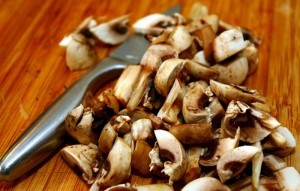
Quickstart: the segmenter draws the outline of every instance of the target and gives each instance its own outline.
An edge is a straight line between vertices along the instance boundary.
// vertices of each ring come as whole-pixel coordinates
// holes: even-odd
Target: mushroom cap
[[[198,190],[213,191],[230,191],[230,189],[224,184],[217,179],[212,177],[203,177],[196,179],[192,181],[186,185],[182,188],[182,191],[194,191]]]

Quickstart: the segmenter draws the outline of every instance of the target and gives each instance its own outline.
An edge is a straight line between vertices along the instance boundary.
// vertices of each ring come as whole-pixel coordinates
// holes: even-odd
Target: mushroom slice
[[[94,119],[92,115],[92,110],[91,112],[90,108],[85,108],[84,111],[83,115],[79,123],[76,128],[76,138],[78,141],[78,142],[82,144],[97,143],[98,134],[94,132],[93,131],[93,123]]]
[[[150,119],[140,119],[134,122],[133,123],[131,128],[131,132],[133,140],[136,141],[139,139],[143,140],[148,141],[152,140],[154,137],[152,123]]]
[[[158,69],[154,79],[154,85],[157,92],[162,95],[166,97],[168,94],[173,85],[176,78],[185,66],[185,60],[174,58],[175,59],[170,59],[166,60],[162,63]]]
[[[121,184],[115,185],[105,189],[104,191],[137,191],[137,189],[133,187],[130,183],[124,183],[126,184]],[[98,191],[100,189],[96,190]],[[90,191],[92,191],[91,189]]]
[[[184,84],[177,78],[174,83],[172,87],[167,96],[163,105],[160,109],[157,115],[157,117],[161,118],[163,121],[171,123],[176,123],[177,119],[177,116],[180,111],[182,101],[185,90]],[[171,114],[172,116],[169,115]]]
[[[149,167],[151,163],[151,158],[150,160],[149,154],[152,149],[151,147],[146,141],[138,139],[135,143],[134,148],[132,151],[132,167],[133,167],[138,170],[141,174],[148,174],[150,173],[150,169]]]
[[[189,16],[187,16],[193,20],[196,20],[197,21],[204,17],[204,16],[208,15],[208,7],[199,2],[194,2],[192,6],[190,11],[189,12]]]
[[[242,84],[245,80],[248,74],[248,61],[246,57],[242,56],[241,56],[239,57],[238,57],[225,63],[220,64],[216,64],[211,67],[212,69],[216,70],[220,74],[217,81],[228,84],[233,84],[238,85]]]
[[[202,20],[206,22],[206,23],[210,25],[213,30],[214,33],[216,34],[218,32],[219,24],[219,20],[218,16],[214,14],[209,14],[211,15],[207,15],[202,18]]]
[[[298,191],[300,188],[300,175],[298,171],[293,167],[287,167],[275,172],[274,173],[274,174],[277,180],[280,190],[285,190]]]
[[[187,168],[187,158],[186,153],[182,145],[170,132],[163,130],[155,130],[154,132],[159,146],[160,152],[162,159],[167,158],[168,161],[164,162],[164,168],[162,172],[169,176],[169,184],[172,185],[174,180],[175,181],[176,181],[182,178]]]
[[[119,78],[114,88],[114,92],[113,93],[122,104],[122,105],[126,106],[132,94],[134,87],[137,82],[137,80],[142,68],[140,65],[128,65],[124,70]]]
[[[101,176],[98,181],[99,184],[107,187],[115,185],[120,183],[125,180],[128,176],[128,172],[130,171],[131,165],[131,159],[132,153],[131,149],[128,144],[123,141],[122,138],[117,137],[115,141],[113,146],[106,159],[103,165],[103,169],[101,169]]]
[[[236,134],[234,138],[229,138],[231,137],[225,138],[216,138],[212,145],[213,149],[209,148],[203,150],[207,152],[202,153],[199,163],[200,164],[203,166],[208,166],[208,167],[212,166],[216,166],[220,157],[221,156],[225,154],[227,152],[232,150],[238,146],[240,137],[240,128],[238,128]]]
[[[84,108],[84,107],[81,103],[80,105],[69,112],[68,113],[66,119],[65,117],[66,130],[69,135],[76,139],[76,134],[77,128],[76,130],[77,125],[83,114]]]
[[[145,185],[135,186],[134,188],[138,191],[154,191],[152,190],[159,191],[174,191],[173,187],[167,184],[157,183],[159,184],[153,184]]]
[[[200,64],[205,66],[209,66],[211,65],[205,58],[204,51],[202,50],[198,52],[194,55],[194,56],[192,60]]]
[[[210,87],[214,94],[222,101],[227,104],[232,100],[237,100],[243,102],[247,104],[254,103],[254,102],[265,103],[265,100],[260,96],[256,90],[250,90],[245,87],[239,86],[230,85],[215,81],[216,80],[210,80]]]
[[[201,168],[199,164],[200,155],[201,155],[203,148],[202,148],[198,146],[193,146],[186,149],[187,159],[188,164],[187,169],[183,177],[183,180],[186,185],[188,183],[195,179],[199,178],[201,174]]]
[[[90,32],[101,42],[106,44],[115,45],[119,44],[126,40],[129,36],[129,24],[128,15],[125,15],[114,19],[110,21],[99,25],[90,29]]]
[[[233,178],[238,176],[245,168],[248,163],[249,162],[250,162],[257,153],[261,152],[261,149],[258,148],[254,146],[241,146],[227,152],[223,155],[220,158],[217,164],[217,171],[220,178],[221,182],[225,182]]]
[[[175,136],[181,143],[186,144],[202,144],[207,143],[213,140],[213,135],[211,132],[211,125],[206,123],[197,123],[195,124],[180,124],[172,126],[169,130],[169,132]]]
[[[216,62],[220,62],[246,48],[251,43],[248,41],[244,41],[243,36],[241,29],[237,28],[235,28],[223,32],[218,36],[216,37],[212,43],[213,49],[213,55]]]
[[[187,60],[185,67],[186,67],[188,75],[195,80],[203,80],[208,81],[211,79],[217,79],[219,76],[219,72],[216,70],[212,68],[206,66],[195,61],[191,60]]]
[[[222,132],[233,137],[237,127],[241,127],[241,133],[240,140],[250,143],[258,142],[262,140],[269,135],[272,131],[280,126],[280,123],[273,117],[269,114],[261,111],[255,110],[246,104],[238,101],[233,100],[229,104],[226,111],[225,115],[222,120],[221,125]]]
[[[282,169],[286,167],[287,167],[286,163],[280,158],[275,155],[271,154],[270,154],[266,156],[265,156],[263,160],[263,170],[269,174],[273,174],[272,173]]]
[[[248,75],[252,74],[256,69],[258,65],[258,51],[254,44],[252,42],[251,45],[246,47],[247,48],[243,49],[239,55],[245,56],[247,58],[248,62]]]
[[[149,164],[150,170],[150,171],[157,172],[157,171],[162,169],[163,167],[163,163],[160,157],[160,152],[159,147],[157,143],[157,141],[154,146],[150,152],[149,153],[149,157],[151,161],[150,166]]]
[[[182,191],[193,191],[198,190],[215,191],[230,191],[230,189],[224,184],[217,179],[212,177],[202,177],[197,179],[196,179],[190,182],[182,188]]]
[[[103,153],[108,154],[111,150],[114,144],[114,143],[118,136],[118,134],[112,125],[111,125],[109,121],[104,127],[102,130],[102,131],[98,140],[98,144],[99,148]]]
[[[166,28],[174,25],[175,23],[175,22],[174,18],[171,17],[164,14],[154,13],[140,19],[133,24],[133,27],[136,33],[145,34],[155,35],[159,34]]]
[[[77,33],[71,35],[71,39],[67,46],[66,51],[66,63],[68,67],[71,71],[84,69],[89,67],[95,64],[98,60],[98,58],[96,50],[93,45],[89,42],[87,38],[81,34]]]
[[[260,151],[253,157],[252,162],[252,188],[253,190],[257,190],[259,189],[261,169],[263,161],[264,155],[263,157],[262,147],[260,142],[257,142],[252,145],[260,149]]]
[[[197,81],[189,84],[185,95],[184,95],[182,107],[182,111],[184,119],[186,123],[211,123],[213,118],[214,118],[218,115],[224,113],[224,110],[220,103],[219,103],[217,98],[215,98],[211,99],[206,93],[207,92],[208,84],[204,81]]]
[[[179,25],[178,27],[177,25],[169,36],[168,40],[165,42],[175,48],[179,53],[185,50],[190,47],[193,41],[193,39],[186,27],[184,26]]]
[[[130,117],[126,115],[122,115],[116,114],[118,115],[113,116],[110,121],[111,125],[113,125],[114,129],[119,133],[122,134],[126,134],[131,132],[131,129],[132,121]]]
[[[100,161],[97,160],[99,152],[98,148],[97,146],[92,144],[86,145],[79,144],[77,145],[71,145],[64,148],[60,151],[61,156],[62,156],[69,165],[74,168],[75,167],[79,167],[79,168],[82,173],[82,177],[86,180],[88,184],[90,184],[94,182],[94,173],[98,171],[99,167],[98,166]]]
[[[143,108],[142,107],[138,107],[136,108],[129,114],[133,121],[135,121],[141,119],[150,119],[153,127],[155,129],[160,129],[162,127],[163,123],[161,119],[152,113],[147,111]]]

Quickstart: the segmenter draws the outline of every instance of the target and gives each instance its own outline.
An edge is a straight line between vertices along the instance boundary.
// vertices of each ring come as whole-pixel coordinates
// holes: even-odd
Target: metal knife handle
[[[2,157],[0,163],[0,179],[7,180],[13,180],[23,175],[48,157],[61,146],[64,141],[64,137],[66,133],[64,126],[64,120],[68,112],[77,106],[81,103],[87,91],[95,91],[95,89],[113,78],[117,77],[126,66],[126,63],[114,58],[109,57],[104,59],[78,81],[66,90],[43,114],[38,117],[24,133],[10,148]]]

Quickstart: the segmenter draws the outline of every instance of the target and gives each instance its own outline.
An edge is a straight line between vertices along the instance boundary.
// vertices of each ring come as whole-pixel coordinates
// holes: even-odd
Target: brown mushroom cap
[[[198,190],[213,191],[230,191],[230,189],[224,184],[217,179],[212,177],[203,177],[196,179],[192,181],[186,185],[182,188],[182,191],[194,191]]]

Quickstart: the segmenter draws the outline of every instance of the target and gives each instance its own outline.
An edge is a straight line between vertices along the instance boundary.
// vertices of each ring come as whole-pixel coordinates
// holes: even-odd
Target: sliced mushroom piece
[[[101,170],[101,176],[98,181],[99,184],[107,187],[115,185],[120,183],[125,180],[128,176],[128,172],[130,171],[131,165],[131,159],[132,153],[131,149],[128,144],[123,141],[122,138],[117,137],[115,141],[113,146],[106,159]]]
[[[185,184],[186,184],[200,177],[201,173],[201,168],[199,164],[200,156],[202,152],[203,148],[202,148],[198,146],[192,146],[187,149],[186,148],[187,160],[188,164],[187,169],[183,177],[183,180]]]
[[[265,102],[264,98],[260,96],[256,90],[251,90],[246,88],[246,87],[230,85],[215,81],[216,80],[210,80],[210,87],[214,94],[222,101],[226,104],[227,104],[232,100],[237,100],[241,102],[243,102],[247,104],[254,103],[254,102],[265,103]]]
[[[200,51],[195,54],[193,59],[192,60],[202,65],[207,66],[211,66],[211,62],[210,64],[205,58],[204,51],[202,50]],[[190,71],[189,69],[188,71]]]
[[[139,119],[150,119],[152,123],[153,128],[156,129],[160,129],[163,125],[163,123],[161,119],[152,113],[147,111],[143,108],[142,107],[138,107],[134,109],[129,115],[132,119],[133,121],[137,121]]]
[[[64,148],[60,151],[61,156],[65,159],[65,160],[72,168],[77,167],[79,168],[82,173],[82,177],[86,180],[88,184],[90,184],[94,182],[95,174],[99,169],[100,162],[102,162],[100,159],[98,162],[97,158],[102,159],[97,156],[99,155],[99,151],[97,146],[92,144],[86,145],[79,144],[77,145],[71,145]]]
[[[131,96],[135,85],[136,85],[138,77],[141,71],[142,67],[139,65],[128,65],[124,70],[118,80],[114,88],[114,92],[113,93],[118,99],[122,104],[124,106],[126,106]]]
[[[162,159],[166,158],[167,162],[164,162],[164,168],[162,172],[169,176],[169,184],[172,185],[174,181],[176,181],[182,178],[187,168],[187,158],[186,153],[182,145],[170,132],[163,130],[155,130],[154,132],[159,146],[160,152]]]
[[[197,82],[193,82],[188,85],[186,94],[184,95],[182,107],[182,112],[184,119],[186,123],[211,123],[212,121],[215,117],[224,113],[224,110],[221,104],[219,103],[217,98],[213,98],[211,99],[206,93],[207,87],[208,89],[208,84],[204,81],[195,81]]]
[[[262,147],[260,142],[257,142],[252,145],[260,149],[260,151],[253,157],[252,162],[252,189],[255,190],[259,190],[260,180],[261,170],[264,156],[262,151]]]
[[[133,24],[133,27],[136,33],[147,34],[156,35],[161,33],[165,28],[173,26],[175,23],[175,22],[174,18],[171,17],[164,14],[154,13],[140,19]]]
[[[128,23],[129,23],[128,15],[125,15],[114,19],[110,21],[99,25],[90,29],[90,32],[101,42],[106,44],[115,45],[119,44],[126,40],[129,36],[129,27]]]
[[[298,171],[293,167],[287,167],[275,172],[274,173],[274,174],[277,180],[280,190],[285,190],[298,191],[300,188],[300,175]]]
[[[120,115],[116,114],[118,115],[113,116],[110,121],[111,124],[118,133],[122,134],[126,134],[131,132],[132,121],[130,117],[126,115]]]
[[[131,163],[133,168],[137,169],[141,174],[148,174],[150,173],[150,169],[149,167],[151,163],[151,159],[149,158],[149,154],[152,149],[151,147],[146,141],[138,139],[135,143],[134,148],[132,151],[132,161]]]
[[[168,40],[165,42],[175,48],[179,53],[185,50],[190,47],[193,41],[193,39],[189,32],[185,26],[176,26],[172,32],[169,36]]]
[[[136,186],[134,188],[138,190],[136,191],[154,191],[152,190],[159,191],[174,191],[173,187],[167,184],[159,183],[155,184],[143,185]]]
[[[219,24],[219,20],[218,16],[214,14],[209,14],[211,15],[206,15],[201,19],[204,21],[208,24],[210,25],[213,30],[214,33],[216,34],[218,32]]]
[[[256,47],[255,47],[253,43],[252,44],[248,46],[244,49],[241,51],[239,55],[245,56],[247,58],[248,62],[248,75],[251,75],[256,69],[258,65],[258,51]]]
[[[173,122],[174,119],[170,121],[170,117],[169,114],[172,113],[174,118],[176,114],[176,118],[177,120],[177,115],[180,111],[182,101],[185,90],[184,84],[177,78],[174,83],[172,87],[167,96],[163,105],[160,109],[157,115],[157,117],[161,118],[163,121],[168,122]],[[175,105],[179,104],[179,107],[175,106],[176,107],[172,107],[175,103]],[[177,111],[172,111],[172,109],[174,109]]]
[[[200,165],[209,167],[217,165],[219,158],[227,152],[232,150],[238,146],[240,137],[240,128],[238,128],[236,134],[233,139],[229,137],[227,138],[216,138],[212,145],[213,148],[209,147],[206,149],[203,150],[206,151],[202,153],[199,163]]]
[[[190,11],[189,12],[189,16],[187,16],[193,20],[198,21],[205,16],[208,15],[208,7],[199,2],[194,2],[192,6]]]
[[[203,80],[208,81],[211,79],[217,79],[219,76],[219,72],[216,70],[212,68],[211,68],[192,60],[187,60],[186,65],[185,65],[188,75],[194,80]]]
[[[243,36],[241,29],[237,28],[235,28],[223,32],[218,36],[215,39],[212,43],[213,49],[213,55],[216,62],[220,62],[226,59],[242,50],[247,47],[251,43],[248,41],[244,41]]]
[[[157,92],[162,95],[166,97],[168,94],[173,85],[176,78],[180,73],[184,67],[186,62],[185,60],[177,58],[172,58],[174,59],[168,59],[163,62],[158,69],[154,79],[154,85]]]
[[[234,59],[221,64],[216,64],[210,67],[215,70],[220,74],[218,78],[218,81],[226,84],[233,84],[238,85],[242,84],[245,80],[248,74],[248,61],[246,57],[242,56],[241,56]]]
[[[82,118],[78,124],[76,128],[76,138],[78,141],[78,142],[82,144],[97,143],[98,135],[98,134],[93,131],[93,123],[94,119],[92,115],[92,111],[88,109],[91,109],[89,108],[85,108],[84,111]]]
[[[89,67],[95,64],[98,60],[98,58],[96,50],[93,45],[89,42],[87,38],[81,34],[77,33],[71,35],[71,40],[68,44],[66,50],[66,63],[68,67],[71,71],[84,69]]]
[[[121,184],[115,185],[105,189],[104,191],[137,191],[137,189],[133,187],[130,183],[124,183],[126,184]],[[100,191],[98,190],[100,189],[96,190],[94,191]],[[93,191],[95,190],[91,190],[89,191]]]
[[[66,129],[67,133],[75,139],[77,138],[76,134],[77,128],[76,130],[77,125],[79,122],[83,114],[84,108],[85,107],[81,104],[69,112],[68,113],[66,118],[65,119]]]
[[[161,177],[165,176],[166,175],[162,173],[162,172],[164,165],[162,159],[160,157],[160,150],[157,142],[155,142],[154,146],[150,152],[149,153],[149,157],[151,161],[150,165],[149,166],[151,172]]]
[[[149,119],[140,119],[134,122],[133,123],[131,128],[131,132],[133,140],[136,141],[139,139],[146,141],[150,141],[154,139],[153,129],[151,120]]]
[[[264,157],[263,162],[263,168],[264,172],[268,174],[268,175],[273,174],[273,173],[286,167],[287,167],[286,163],[280,158],[275,155],[271,154],[268,154],[268,155]]]
[[[195,124],[180,124],[172,126],[169,130],[169,132],[175,136],[181,143],[186,144],[202,144],[207,143],[213,140],[213,135],[211,131],[211,125],[206,123],[197,123]]]
[[[278,121],[270,115],[257,110],[255,114],[251,111],[255,111],[246,104],[238,101],[233,100],[229,104],[226,111],[225,115],[222,120],[221,124],[221,128],[224,133],[230,136],[234,136],[237,127],[241,127],[241,131],[240,140],[250,143],[254,143],[258,142],[262,140],[266,137],[271,134],[272,130],[278,128]]]
[[[217,179],[212,177],[203,177],[196,179],[192,181],[186,185],[182,188],[182,191],[193,191],[198,190],[215,191],[230,191],[230,189],[224,184]]]
[[[225,182],[233,178],[238,176],[246,167],[246,166],[249,162],[253,160],[253,157],[262,150],[254,146],[241,146],[227,152],[223,155],[220,158],[217,164],[217,171],[220,178],[221,182]]]
[[[103,128],[99,138],[98,141],[98,146],[101,151],[106,154],[109,154],[114,144],[114,143],[118,136],[118,134],[117,132],[112,125],[111,125],[109,121]]]

